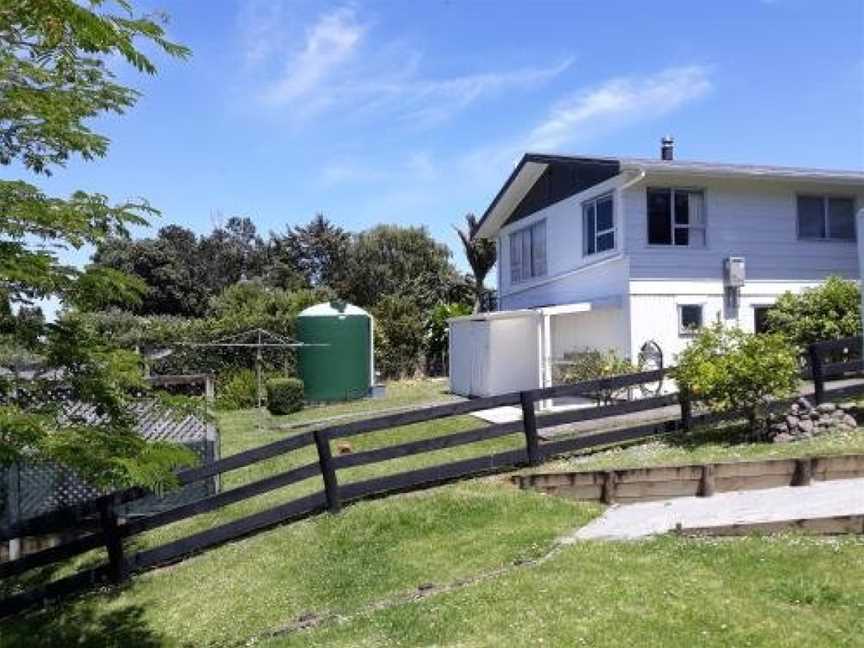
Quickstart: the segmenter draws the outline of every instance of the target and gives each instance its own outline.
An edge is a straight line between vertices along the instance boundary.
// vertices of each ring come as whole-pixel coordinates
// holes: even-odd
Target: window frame
[[[548,247],[547,224],[546,219],[542,218],[508,233],[508,240],[509,250],[508,254],[509,276],[511,285],[521,284],[539,278],[547,276],[548,272]],[[543,263],[542,272],[535,272],[535,232],[542,226],[543,232]],[[519,259],[519,277],[514,280],[514,242],[518,239]],[[526,249],[524,240],[527,235],[527,249],[529,257],[526,262],[524,253]]]
[[[795,198],[796,209],[795,214],[796,238],[799,241],[812,242],[847,243],[856,243],[858,234],[857,229],[857,202],[855,196],[844,194],[822,193],[796,193]],[[829,207],[830,199],[849,200],[852,204],[853,226],[853,238],[847,238],[831,237],[830,232]],[[799,203],[801,198],[821,199],[822,203],[823,226],[826,233],[825,237],[809,236],[802,236],[801,229]]]
[[[614,192],[608,192],[582,202],[582,231],[583,235],[582,254],[583,258],[616,251],[618,242],[615,209]],[[607,200],[610,202],[612,211],[612,219],[611,228],[602,230],[598,230],[597,225],[597,204]],[[589,207],[593,207],[594,232],[593,237],[594,251],[589,251],[588,247],[587,224],[588,215],[587,210]],[[612,247],[602,250],[598,250],[598,241],[600,237],[612,234]]]
[[[709,249],[708,230],[708,215],[706,193],[705,188],[701,187],[671,186],[667,187],[661,186],[651,186],[646,188],[645,196],[646,216],[646,247],[659,249],[680,248],[689,248],[697,250]],[[670,210],[669,214],[671,237],[670,243],[650,243],[650,234],[649,194],[652,191],[670,191]],[[691,224],[682,225],[675,222],[675,192],[701,195],[703,222],[702,226],[695,226]],[[688,229],[688,244],[675,244],[675,233],[677,229]],[[689,234],[689,230],[702,230],[704,243],[698,246],[691,243],[692,238]]]
[[[677,316],[678,332],[680,337],[694,337],[705,326],[704,309],[705,303],[680,303],[676,304],[677,310]],[[683,324],[683,316],[684,308],[698,308],[700,322],[697,328],[686,328]]]

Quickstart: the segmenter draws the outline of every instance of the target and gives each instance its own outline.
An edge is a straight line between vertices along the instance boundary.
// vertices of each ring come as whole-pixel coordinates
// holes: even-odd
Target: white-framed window
[[[648,188],[647,193],[647,237],[649,245],[667,245],[697,247],[706,247],[706,223],[703,192],[699,190],[663,188]]]
[[[545,276],[547,271],[546,248],[546,223],[544,219],[534,224],[516,231],[510,234],[510,271],[511,283],[517,283],[538,277]]]
[[[613,203],[612,195],[608,194],[583,203],[583,254],[586,256],[615,249],[615,229]]]
[[[678,319],[679,335],[695,335],[703,326],[703,304],[678,304]]]
[[[797,195],[797,227],[799,239],[832,240],[839,240],[852,241],[856,240],[855,223],[855,208],[854,199],[847,197],[842,197],[815,195]]]

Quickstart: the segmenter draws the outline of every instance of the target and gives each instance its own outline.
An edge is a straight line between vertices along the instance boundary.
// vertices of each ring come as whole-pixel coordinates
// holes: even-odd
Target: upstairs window
[[[531,226],[519,230],[510,234],[510,277],[513,284],[546,275],[547,270],[546,251],[546,223],[544,219]]]
[[[856,240],[854,210],[854,200],[850,198],[802,195],[797,198],[798,239],[839,240],[853,241]]]
[[[706,246],[706,225],[704,211],[704,198],[702,192],[690,190],[672,189],[647,189],[648,244],[653,245],[667,245],[701,247]]]
[[[608,195],[583,203],[583,254],[586,256],[615,249],[615,231],[612,196]]]

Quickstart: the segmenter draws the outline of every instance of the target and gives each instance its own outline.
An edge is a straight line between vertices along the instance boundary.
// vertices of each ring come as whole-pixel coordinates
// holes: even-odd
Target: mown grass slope
[[[776,646],[864,645],[864,542],[860,538],[810,539],[795,536],[718,541],[663,538],[630,543],[582,543],[557,550],[539,565],[529,562],[552,552],[557,538],[590,520],[601,509],[510,487],[502,476],[463,482],[418,493],[351,505],[337,516],[322,515],[208,551],[179,564],[136,577],[122,589],[107,589],[0,625],[0,646],[214,646],[218,645],[315,646],[537,645]],[[701,431],[686,441],[658,441],[541,466],[541,470],[689,463],[711,460],[864,451],[862,431],[826,435],[803,444],[743,444],[731,429]],[[298,432],[310,414],[261,418],[253,411],[219,414],[224,456]],[[321,487],[318,478],[147,534],[137,544],[147,546],[213,526]],[[348,480],[499,451],[524,442],[518,435],[344,472]],[[485,425],[472,417],[455,418],[350,438],[355,451]],[[227,474],[222,485],[227,489],[315,459],[313,448]],[[440,400],[444,386],[442,382],[421,381],[389,389],[402,405]],[[319,417],[364,414],[344,404],[315,409]],[[315,627],[297,631],[295,626],[304,619]],[[75,569],[93,555],[58,572]]]

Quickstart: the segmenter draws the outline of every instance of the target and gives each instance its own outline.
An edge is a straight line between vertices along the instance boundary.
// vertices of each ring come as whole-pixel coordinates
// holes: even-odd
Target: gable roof
[[[547,193],[546,199],[530,200],[529,194],[551,167],[578,165],[590,170],[585,179],[593,179],[595,185],[622,172],[644,172],[653,175],[688,175],[696,177],[761,178],[782,181],[792,180],[864,187],[864,170],[837,170],[783,166],[736,164],[696,161],[641,158],[617,158],[600,156],[552,155],[526,152],[482,216],[474,236],[484,238],[493,238],[502,227],[591,186],[575,180],[569,191],[559,189]]]

